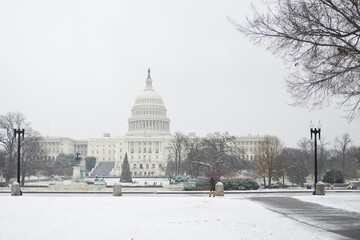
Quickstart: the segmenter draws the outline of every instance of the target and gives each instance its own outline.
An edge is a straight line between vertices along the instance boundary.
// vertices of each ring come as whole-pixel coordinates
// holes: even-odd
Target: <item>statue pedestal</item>
[[[80,165],[77,165],[73,167],[73,176],[72,181],[75,182],[82,182],[84,181],[83,177],[83,173],[82,168]]]

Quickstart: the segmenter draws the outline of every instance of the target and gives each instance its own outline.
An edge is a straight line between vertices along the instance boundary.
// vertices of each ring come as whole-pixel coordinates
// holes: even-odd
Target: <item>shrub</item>
[[[344,183],[344,178],[341,171],[336,169],[332,169],[328,171],[327,171],[323,178],[323,182],[330,183]]]
[[[210,184],[209,179],[203,178],[199,178],[201,179],[197,179],[196,182],[196,186],[199,187],[209,186]]]
[[[258,183],[252,179],[244,178],[239,178],[235,179],[222,179],[221,181],[224,185],[224,190],[257,190],[259,187]],[[208,179],[197,179],[196,182],[196,187],[208,187],[210,184]]]
[[[258,183],[252,179],[246,178],[239,178],[235,179],[223,179],[222,182],[224,185],[224,190],[257,190],[259,187]]]
[[[0,182],[0,187],[9,187],[7,186],[9,185],[4,182]]]

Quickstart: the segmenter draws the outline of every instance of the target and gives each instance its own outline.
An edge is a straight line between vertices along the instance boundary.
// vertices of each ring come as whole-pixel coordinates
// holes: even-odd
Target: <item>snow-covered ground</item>
[[[347,210],[347,211],[360,212],[360,194],[354,194],[352,195],[350,194],[332,195],[328,194],[330,195],[319,196],[319,195],[315,196],[309,195],[311,196],[299,196],[293,197],[302,201],[303,201],[315,203],[330,207]]]
[[[302,224],[266,209],[262,205],[252,202],[241,197],[221,197],[209,198],[205,196],[125,196],[121,197],[82,195],[25,195],[21,197],[13,197],[6,195],[0,195],[1,208],[0,213],[0,239],[25,239],[29,240],[50,239],[85,239],[89,240],[110,239],[155,239],[159,240],[164,239],[258,239],[341,239],[338,235]]]

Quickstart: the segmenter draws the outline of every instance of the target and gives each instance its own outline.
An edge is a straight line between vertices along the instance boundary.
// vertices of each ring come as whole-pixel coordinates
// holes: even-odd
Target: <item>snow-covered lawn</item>
[[[354,194],[352,195],[350,194],[332,195],[328,194],[330,195],[319,196],[319,195],[315,196],[309,195],[311,196],[299,196],[293,197],[302,201],[303,201],[315,203],[330,207],[347,210],[347,211],[360,212],[360,194]]]
[[[339,235],[332,234],[300,223],[268,210],[261,205],[239,197],[234,198],[222,197],[209,198],[204,196],[125,196],[121,197],[82,195],[59,195],[55,196],[41,195],[25,195],[21,197],[15,197],[0,195],[1,208],[0,213],[0,239],[25,239],[29,240],[54,239],[78,239],[97,240],[102,239],[106,240],[113,239],[155,239],[159,240],[180,239],[277,239],[340,239]]]

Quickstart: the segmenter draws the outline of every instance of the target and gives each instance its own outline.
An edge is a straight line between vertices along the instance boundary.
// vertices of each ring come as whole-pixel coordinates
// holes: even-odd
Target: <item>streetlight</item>
[[[18,156],[17,173],[17,181],[19,184],[20,186],[20,135],[22,134],[24,140],[24,135],[25,131],[23,128],[21,131],[19,127],[18,129],[14,129],[14,137],[15,139],[17,134],[18,136]],[[21,192],[20,190],[20,194],[22,194]]]
[[[314,150],[315,156],[315,175],[314,186],[314,190],[313,195],[316,195],[316,191],[317,177],[317,134],[319,138],[320,141],[321,126],[319,121],[318,127],[316,128],[313,127],[313,124],[311,120],[310,127],[311,139],[311,141],[314,134],[315,139],[315,143],[314,141],[315,147],[315,152]]]

